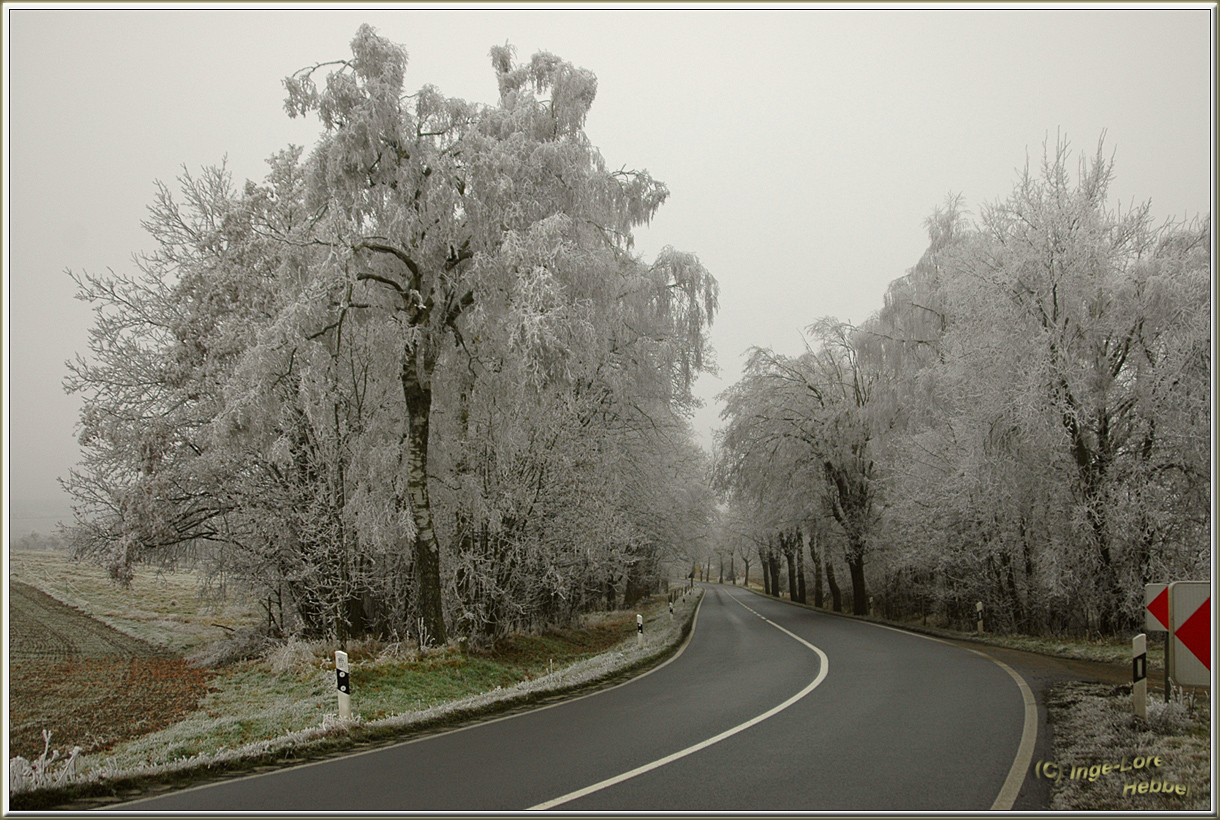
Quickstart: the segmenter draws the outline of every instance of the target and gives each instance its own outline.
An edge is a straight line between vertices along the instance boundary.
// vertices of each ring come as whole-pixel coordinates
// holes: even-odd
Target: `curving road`
[[[818,613],[731,587],[708,586],[689,645],[673,661],[625,685],[554,706],[386,748],[115,806],[118,811],[495,811],[550,808],[566,811],[974,811],[1011,808],[1028,766],[1037,721],[1026,686],[1005,667],[979,653],[873,624]]]

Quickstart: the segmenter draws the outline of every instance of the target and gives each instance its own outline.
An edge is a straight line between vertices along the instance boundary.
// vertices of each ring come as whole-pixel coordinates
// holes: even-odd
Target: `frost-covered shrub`
[[[233,631],[222,639],[201,647],[187,656],[187,661],[197,668],[215,668],[258,657],[264,654],[271,644],[270,639],[264,634],[254,629],[244,628]]]
[[[1147,725],[1152,732],[1159,735],[1186,734],[1192,727],[1195,722],[1192,718],[1190,705],[1183,696],[1179,695],[1167,702],[1149,697],[1147,705]]]
[[[51,750],[50,745],[51,731],[44,729],[42,733],[45,745],[43,753],[35,760],[31,762],[20,756],[11,758],[9,762],[9,777],[10,791],[13,793],[61,785],[72,780],[76,774],[78,756],[83,751],[81,746],[74,746],[66,758],[61,759],[59,750]]]
[[[374,663],[401,663],[417,660],[419,656],[418,650],[412,645],[397,641],[385,645],[378,653]]]
[[[288,672],[306,672],[319,665],[328,653],[329,643],[322,641],[304,641],[294,637],[284,643],[276,645],[268,650],[265,657],[273,673],[279,675]]]

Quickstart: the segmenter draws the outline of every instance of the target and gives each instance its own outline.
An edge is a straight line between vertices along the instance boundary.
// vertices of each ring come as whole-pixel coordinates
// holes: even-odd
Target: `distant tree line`
[[[12,540],[12,546],[20,549],[43,550],[62,550],[66,546],[58,533],[52,533],[44,534],[37,531],[31,531]]]
[[[837,610],[843,595],[860,615],[873,603],[883,615],[971,623],[976,601],[983,601],[992,629],[1033,633],[1118,633],[1138,625],[1144,583],[1210,577],[1211,220],[1154,225],[1148,205],[1114,210],[1106,201],[1114,169],[1101,150],[1073,168],[1068,144],[1048,145],[1040,170],[1026,170],[1010,195],[969,218],[959,197],[951,197],[927,219],[930,246],[912,270],[890,284],[881,309],[859,326],[824,318],[810,326],[807,351],[797,357],[753,349],[740,381],[727,390],[715,474],[738,550],[755,550],[768,590],[776,594],[780,569],[804,578],[800,559],[809,554],[819,606],[824,574]],[[834,566],[846,567],[849,584],[841,593]],[[792,597],[808,597],[794,583]]]
[[[404,95],[405,51],[363,26],[352,41],[352,57],[303,69],[286,80],[288,113],[317,116],[326,130],[310,153],[292,146],[271,157],[266,180],[236,189],[224,167],[181,176],[179,194],[162,185],[145,224],[155,243],[134,276],[75,274],[80,296],[97,308],[87,354],[71,362],[67,388],[83,396],[79,435],[84,461],[65,483],[76,501],[75,553],[99,560],[123,583],[140,563],[189,559],[206,563],[210,578],[262,603],[273,631],[311,636],[412,635],[424,644],[565,624],[590,609],[631,603],[658,586],[662,563],[703,539],[714,508],[704,457],[690,435],[691,382],[708,364],[706,330],[717,308],[717,284],[694,255],[667,248],[649,263],[633,253],[632,229],[652,218],[669,192],[644,171],[610,170],[582,130],[597,88],[594,75],[544,52],[519,65],[508,47],[491,49],[500,102],[483,106],[443,96],[431,85]]]

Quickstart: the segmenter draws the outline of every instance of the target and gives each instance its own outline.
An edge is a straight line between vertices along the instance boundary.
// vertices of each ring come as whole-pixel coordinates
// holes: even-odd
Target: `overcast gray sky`
[[[64,271],[132,271],[131,253],[151,247],[140,226],[158,179],[172,182],[183,164],[194,170],[226,158],[237,181],[263,177],[265,158],[288,143],[311,145],[318,126],[285,115],[281,79],[299,67],[351,55],[347,45],[362,22],[409,50],[408,89],[434,83],[444,94],[493,103],[497,89],[487,54],[492,44],[511,43],[521,59],[544,49],[595,72],[600,86],[586,130],[611,166],[643,167],[668,184],[672,196],[636,246],[649,259],[665,244],[696,252],[721,284],[721,311],[711,332],[722,376],[702,378],[696,388],[709,404],[695,422],[705,444],[720,421],[714,396],[739,377],[742,353],[753,344],[798,352],[803,328],[824,314],[859,322],[881,306],[886,285],[916,263],[927,242],[921,222],[950,191],[963,194],[970,209],[1008,194],[1026,157],[1039,161],[1044,141],[1062,131],[1078,150],[1092,152],[1103,130],[1116,159],[1116,200],[1150,201],[1157,219],[1209,214],[1214,191],[1212,8],[1099,9],[703,10],[324,10],[46,10],[7,6],[5,10],[6,152],[6,494],[16,502],[51,498],[78,455],[72,431],[80,404],[63,393],[64,361],[86,350],[90,314]]]

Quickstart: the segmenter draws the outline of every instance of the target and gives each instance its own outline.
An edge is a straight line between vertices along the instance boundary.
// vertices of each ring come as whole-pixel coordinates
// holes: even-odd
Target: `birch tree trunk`
[[[404,352],[402,377],[403,391],[407,409],[407,430],[406,464],[408,497],[416,531],[412,549],[417,583],[417,610],[426,634],[419,635],[421,645],[445,644],[447,640],[441,589],[439,544],[433,527],[428,487],[428,462],[429,428],[433,393],[427,382],[431,374],[420,375],[414,351],[408,350]]]

